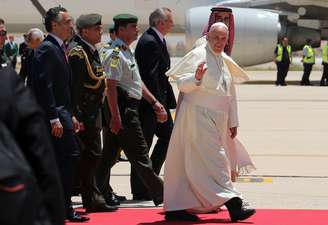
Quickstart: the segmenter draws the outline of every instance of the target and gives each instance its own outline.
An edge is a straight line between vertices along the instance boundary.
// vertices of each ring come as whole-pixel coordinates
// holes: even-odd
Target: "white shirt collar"
[[[55,39],[59,45],[60,46],[62,46],[64,44],[63,40],[54,34],[53,33],[49,33],[49,35]]]
[[[156,33],[163,43],[164,38],[163,34],[154,27],[151,27]]]

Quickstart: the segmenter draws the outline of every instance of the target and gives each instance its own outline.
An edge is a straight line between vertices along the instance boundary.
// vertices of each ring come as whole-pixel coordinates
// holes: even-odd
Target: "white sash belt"
[[[211,109],[215,111],[221,111],[228,112],[230,103],[232,97],[230,96],[223,96],[212,94],[210,94],[198,91],[197,91],[192,92],[187,94],[185,93],[182,99],[190,104],[199,106]]]

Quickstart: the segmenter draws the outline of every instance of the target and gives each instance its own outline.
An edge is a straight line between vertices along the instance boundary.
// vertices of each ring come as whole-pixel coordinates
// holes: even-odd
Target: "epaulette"
[[[105,50],[111,49],[111,45],[107,43],[100,43],[102,44],[98,44],[98,48],[101,49],[107,49]]]
[[[105,44],[104,43],[103,48],[107,49],[111,49],[111,45],[109,44]]]
[[[77,56],[81,59],[85,58],[84,57],[83,49],[82,46],[78,45],[76,46],[70,50],[68,55],[69,57],[76,56]]]

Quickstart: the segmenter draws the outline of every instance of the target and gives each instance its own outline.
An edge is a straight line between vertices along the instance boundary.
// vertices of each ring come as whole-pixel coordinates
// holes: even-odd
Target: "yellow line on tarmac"
[[[238,178],[237,178],[236,182],[241,183],[273,183],[273,178],[271,177],[240,177]]]

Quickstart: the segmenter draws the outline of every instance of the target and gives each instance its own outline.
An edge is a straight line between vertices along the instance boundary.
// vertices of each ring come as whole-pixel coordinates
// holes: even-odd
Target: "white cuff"
[[[196,77],[194,79],[196,86],[200,86],[202,81],[203,80],[197,80]]]
[[[52,124],[56,122],[60,122],[59,118],[55,118],[55,119],[50,120],[51,125]]]

